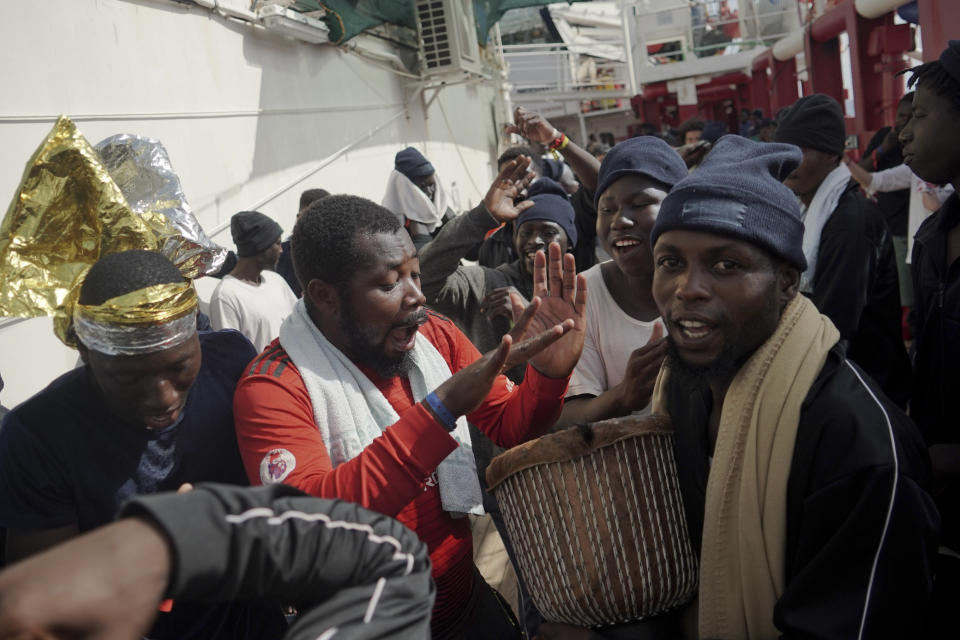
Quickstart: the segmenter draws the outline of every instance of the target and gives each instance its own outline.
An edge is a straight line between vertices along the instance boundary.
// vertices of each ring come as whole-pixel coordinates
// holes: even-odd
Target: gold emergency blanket
[[[112,298],[99,305],[76,304],[69,339],[76,338],[89,349],[109,355],[140,355],[179,345],[196,334],[196,314],[198,299],[194,288],[188,279],[181,282],[153,285]]]
[[[154,285],[113,298],[100,305],[76,305],[76,311],[89,320],[104,324],[119,325],[147,325],[162,324],[181,317],[187,314],[197,307],[198,299],[194,288],[189,282]]]
[[[69,118],[61,117],[45,140],[28,162],[21,184],[0,226],[0,317],[30,318],[53,315],[57,336],[68,345],[74,346],[69,328],[78,284],[91,265],[104,255],[134,249],[159,250],[177,233],[162,213],[132,211],[123,195],[98,155]]]

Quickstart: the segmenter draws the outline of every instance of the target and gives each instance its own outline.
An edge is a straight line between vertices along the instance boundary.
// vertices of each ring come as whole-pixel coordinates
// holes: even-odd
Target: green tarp
[[[291,8],[303,12],[324,10],[328,13],[321,18],[330,30],[329,37],[332,42],[339,43],[348,40],[369,28],[385,23],[390,23],[416,29],[413,2],[403,2],[395,0],[297,0]],[[538,6],[550,4],[550,0],[472,0],[476,22],[478,41],[485,44],[490,29],[510,9]]]

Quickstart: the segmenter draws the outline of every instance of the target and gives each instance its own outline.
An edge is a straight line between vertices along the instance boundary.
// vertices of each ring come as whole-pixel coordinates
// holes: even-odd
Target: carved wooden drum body
[[[488,484],[497,498],[517,555],[519,567],[539,611],[549,621],[594,627],[641,620],[689,603],[697,591],[697,560],[689,538],[674,461],[672,425],[662,416],[634,417],[630,416],[551,434],[515,448],[495,458],[487,469]]]

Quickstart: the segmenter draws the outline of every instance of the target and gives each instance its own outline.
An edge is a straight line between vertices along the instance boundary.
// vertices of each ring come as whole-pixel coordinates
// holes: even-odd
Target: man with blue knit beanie
[[[533,261],[537,250],[544,250],[552,242],[558,242],[564,253],[572,251],[578,239],[574,210],[563,187],[549,178],[541,178],[529,186],[526,199],[516,203],[512,200],[530,182],[526,172],[531,158],[520,156],[505,165],[480,205],[445,225],[433,240],[420,250],[422,289],[430,306],[451,318],[482,352],[494,347],[509,329],[513,319],[509,295],[520,295],[525,301],[531,299],[533,290]],[[495,268],[460,264],[460,259],[487,233],[512,220],[514,228],[513,243],[518,259]]]
[[[797,169],[802,157],[796,146],[724,136],[697,171],[678,183],[664,201],[652,233],[655,267],[653,291],[668,330],[668,358],[654,391],[654,411],[668,413],[675,424],[678,471],[691,537],[700,549],[699,634],[706,638],[843,637],[915,637],[931,590],[932,564],[937,545],[938,516],[926,488],[930,468],[921,438],[913,424],[839,348],[840,332],[798,289],[805,262],[800,206],[781,181]]]
[[[674,424],[677,471],[691,538],[700,556],[700,582],[697,603],[683,613],[686,635],[679,624],[661,636],[721,639],[919,637],[930,592],[939,520],[926,486],[930,467],[919,433],[910,421],[838,347],[839,331],[797,288],[806,263],[799,203],[781,181],[799,165],[802,152],[792,145],[754,142],[738,136],[723,136],[698,170],[676,184],[663,201],[651,234],[655,268],[652,291],[668,331],[668,355],[653,392],[653,413],[668,414]]]
[[[447,194],[438,180],[433,164],[415,148],[408,147],[396,153],[394,169],[389,176],[382,205],[393,212],[404,224],[418,249],[428,242],[437,232],[440,227],[455,216],[455,212],[451,209]]]

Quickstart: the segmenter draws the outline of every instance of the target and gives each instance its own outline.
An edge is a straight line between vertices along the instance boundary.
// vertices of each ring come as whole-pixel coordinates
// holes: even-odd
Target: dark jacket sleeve
[[[481,203],[478,207],[453,219],[440,230],[436,237],[419,251],[422,290],[429,303],[435,305],[449,315],[449,308],[456,310],[465,306],[468,300],[482,299],[485,294],[487,269],[476,266],[461,266],[460,261],[477,242],[482,240],[488,231],[497,227],[498,223]]]
[[[408,529],[396,521],[347,502],[309,497],[283,484],[249,489],[207,483],[184,495],[162,494],[135,498],[122,509],[121,516],[148,517],[166,533],[172,549],[172,569],[168,596],[187,601],[259,600],[297,605],[301,613],[284,639],[293,640],[324,638],[429,638],[429,619],[435,596],[426,546]]]
[[[789,584],[774,609],[774,622],[785,638],[868,638],[909,637],[920,631],[932,587],[933,561],[929,555],[936,552],[936,509],[926,492],[908,477],[899,476],[890,468],[875,468],[841,479],[809,496],[803,507],[803,519]]]
[[[819,310],[833,321],[843,338],[849,340],[857,330],[862,312],[867,302],[877,257],[877,249],[866,232],[863,218],[859,208],[862,203],[855,192],[849,189],[842,197],[838,206],[822,229],[811,298]]]
[[[939,518],[932,499],[925,489],[929,481],[929,463],[924,445],[913,423],[875,388],[865,375],[848,362],[832,362],[832,375],[803,410],[788,489],[786,564],[786,587],[774,610],[774,622],[784,638],[916,638],[922,626],[932,588],[933,568],[938,544]]]
[[[582,185],[579,190],[572,196],[571,200],[575,213],[575,222],[578,234],[577,244],[573,252],[575,256],[577,271],[582,272],[594,265],[597,261],[595,251],[597,234],[596,229],[597,211],[594,205],[594,192]]]

